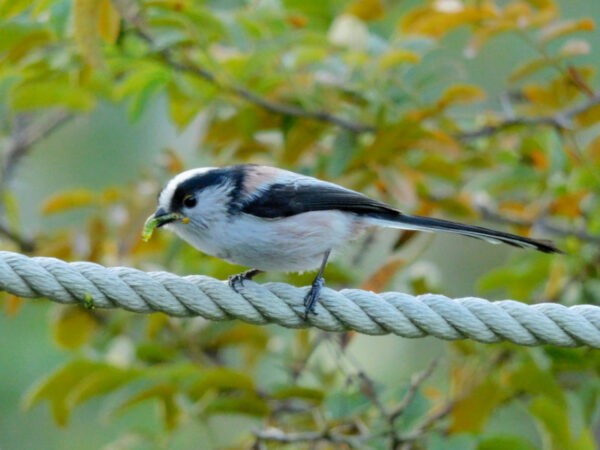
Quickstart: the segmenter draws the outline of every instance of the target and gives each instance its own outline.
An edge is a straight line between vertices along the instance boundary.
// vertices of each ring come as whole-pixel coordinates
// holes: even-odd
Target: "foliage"
[[[235,271],[227,264],[198,254],[161,233],[146,245],[140,241],[141,228],[163,180],[191,164],[177,149],[165,149],[160,166],[144,160],[144,177],[136,183],[97,190],[82,185],[46,198],[35,234],[22,233],[22,201],[14,192],[15,171],[28,153],[60,127],[72,126],[76,118],[92,116],[105,103],[126,108],[133,124],[158,101],[168,104],[165,118],[183,131],[201,120],[200,161],[221,164],[244,161],[265,162],[336,181],[417,213],[508,225],[521,234],[547,235],[568,253],[562,257],[514,251],[509,263],[484,275],[478,288],[529,302],[595,303],[599,301],[600,183],[600,91],[594,65],[600,43],[589,35],[596,25],[586,12],[569,19],[555,0],[440,0],[424,2],[385,2],[381,0],[261,1],[165,0],[0,0],[0,81],[3,163],[0,184],[0,246],[37,254],[223,276]],[[228,448],[275,448],[285,442],[293,448],[512,449],[593,449],[599,402],[598,357],[592,350],[524,349],[509,345],[449,344],[437,387],[427,380],[434,366],[409,379],[384,384],[346,353],[353,336],[336,337],[242,324],[173,319],[159,314],[139,318],[123,312],[60,308],[53,317],[54,338],[72,356],[66,364],[41,378],[25,397],[28,408],[47,401],[57,423],[64,426],[82,404],[99,398],[111,405],[111,420],[120,421],[122,413],[144,403],[158,404],[162,426],[150,440],[174,439],[186,423],[223,424],[230,415],[248,417],[241,429],[229,433]],[[432,275],[433,268],[397,275],[412,266],[424,242],[414,233],[403,233],[384,252],[367,237],[350,264],[340,262],[328,268],[328,282],[380,290],[403,287],[418,292],[445,289]],[[53,231],[43,225],[52,218],[79,213],[79,219]],[[502,428],[502,410],[522,418],[527,427]],[[18,315],[19,300],[6,298],[6,314]],[[365,266],[363,252],[378,255],[377,267]],[[311,275],[287,276],[292,283],[306,283]],[[482,73],[502,81],[489,84]]]

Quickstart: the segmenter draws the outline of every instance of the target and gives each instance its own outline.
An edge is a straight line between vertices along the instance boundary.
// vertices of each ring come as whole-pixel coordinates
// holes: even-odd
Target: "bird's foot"
[[[305,313],[304,319],[307,320],[309,313],[317,315],[318,314],[315,310],[316,305],[320,295],[321,290],[325,285],[325,279],[320,276],[314,280],[310,289],[304,299]]]
[[[251,280],[253,277],[262,272],[261,270],[255,269],[250,269],[238,274],[233,275],[228,278],[228,284],[230,288],[239,293],[239,288],[244,287],[244,281]]]

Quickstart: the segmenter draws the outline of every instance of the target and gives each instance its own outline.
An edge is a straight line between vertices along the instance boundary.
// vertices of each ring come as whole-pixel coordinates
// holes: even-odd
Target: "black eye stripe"
[[[204,189],[228,182],[233,184],[232,196],[238,196],[242,189],[244,174],[244,165],[214,169],[194,176],[180,183],[175,190],[171,200],[170,210],[174,212],[180,211],[183,207],[192,208],[197,204],[197,194]],[[188,196],[193,198],[194,205],[190,206],[185,203]]]

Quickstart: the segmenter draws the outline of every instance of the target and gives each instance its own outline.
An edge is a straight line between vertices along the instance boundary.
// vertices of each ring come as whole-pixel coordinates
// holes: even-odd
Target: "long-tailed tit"
[[[377,226],[409,230],[449,232],[548,253],[561,253],[550,241],[536,240],[486,228],[426,217],[407,215],[388,205],[338,185],[277,168],[258,165],[236,165],[227,167],[192,169],[179,174],[169,181],[159,195],[157,210],[147,221],[151,228],[165,226],[202,252],[252,269],[230,278],[230,285],[235,289],[255,275],[264,271],[298,272],[315,269],[320,269],[305,298],[306,315],[313,311],[324,283],[323,272],[331,252],[341,247],[366,228]]]

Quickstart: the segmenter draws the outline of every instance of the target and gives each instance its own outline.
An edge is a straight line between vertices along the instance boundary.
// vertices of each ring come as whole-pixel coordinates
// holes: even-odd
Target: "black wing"
[[[500,242],[523,248],[531,248],[548,253],[562,253],[552,242],[532,239],[490,229],[439,219],[404,214],[383,203],[377,201],[357,192],[326,183],[307,184],[274,184],[257,196],[246,201],[241,208],[242,212],[265,218],[273,219],[287,217],[310,211],[338,210],[387,221],[385,226],[424,231],[441,231],[459,234],[495,242]]]
[[[326,183],[316,183],[314,184],[273,184],[266,190],[262,191],[260,195],[249,199],[241,208],[242,212],[265,218],[276,218],[287,217],[310,211],[337,210],[352,212],[360,215],[396,217],[401,213],[388,206],[357,192]]]

